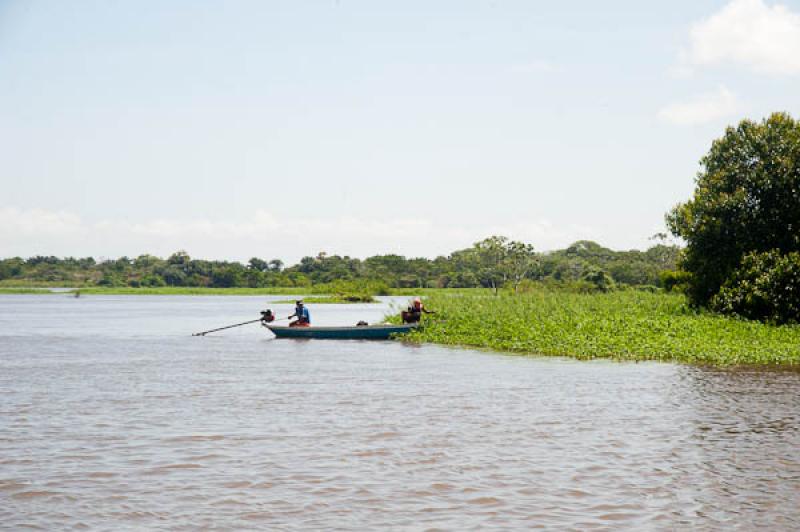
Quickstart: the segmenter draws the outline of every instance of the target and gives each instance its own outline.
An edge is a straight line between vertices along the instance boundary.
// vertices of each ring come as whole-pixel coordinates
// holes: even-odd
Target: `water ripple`
[[[0,303],[13,335],[0,333],[0,528],[10,529],[341,529],[450,530],[517,529],[800,529],[800,373],[792,372],[705,369],[659,364],[578,363],[564,360],[497,356],[490,353],[388,343],[271,341],[261,330],[241,330],[213,339],[192,338],[183,333],[238,319],[255,304],[252,298],[66,298],[56,301],[38,296]],[[48,309],[53,315],[45,332],[31,324]],[[371,307],[352,306],[335,312],[361,314]]]

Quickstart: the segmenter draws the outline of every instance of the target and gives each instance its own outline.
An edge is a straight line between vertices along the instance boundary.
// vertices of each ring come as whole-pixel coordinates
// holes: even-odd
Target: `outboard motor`
[[[260,312],[261,316],[261,319],[262,323],[269,323],[275,320],[275,316],[271,310],[269,309]]]

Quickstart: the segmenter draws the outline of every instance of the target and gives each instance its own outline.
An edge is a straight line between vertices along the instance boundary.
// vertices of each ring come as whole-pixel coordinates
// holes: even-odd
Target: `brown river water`
[[[345,530],[596,529],[604,530],[751,529],[800,529],[800,373],[790,371],[722,370],[658,363],[579,362],[560,358],[507,356],[494,353],[387,342],[277,340],[256,324],[205,337],[192,337],[190,333],[258,317],[258,311],[269,306],[286,316],[291,305],[269,303],[261,297],[86,296],[0,296],[0,528],[56,530],[335,529]],[[354,324],[357,320],[379,321],[389,307],[383,305],[311,306],[312,316],[318,324]]]

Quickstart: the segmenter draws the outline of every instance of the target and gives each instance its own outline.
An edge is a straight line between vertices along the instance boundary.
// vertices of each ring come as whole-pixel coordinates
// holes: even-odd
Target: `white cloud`
[[[79,217],[72,213],[61,211],[49,211],[41,209],[24,210],[13,208],[0,208],[0,234],[22,239],[26,239],[38,237],[65,237],[79,233],[81,229],[81,222]]]
[[[740,107],[737,97],[725,87],[719,87],[717,92],[702,94],[689,101],[674,103],[665,107],[658,112],[658,118],[663,121],[680,125],[699,125],[727,117],[736,113]]]
[[[601,229],[571,225],[557,229],[548,220],[524,221],[513,224],[487,224],[485,220],[477,220],[471,226],[460,223],[442,224],[430,219],[365,219],[353,217],[280,219],[265,211],[257,211],[247,219],[232,221],[159,219],[140,222],[116,220],[87,221],[72,213],[33,209],[27,210],[10,207],[0,207],[0,257],[41,255],[110,257],[135,256],[145,253],[164,256],[181,249],[188,251],[192,256],[214,259],[246,260],[251,257],[278,258],[293,263],[304,255],[313,255],[321,251],[359,257],[388,253],[432,257],[470,246],[474,242],[493,234],[499,234],[532,243],[539,251],[563,247],[579,239],[605,240]]]
[[[763,0],[733,0],[712,16],[693,25],[690,31],[690,46],[685,55],[686,61],[694,67],[728,63],[743,65],[755,71],[773,74],[800,74],[800,14],[791,11],[782,4],[767,5]]]

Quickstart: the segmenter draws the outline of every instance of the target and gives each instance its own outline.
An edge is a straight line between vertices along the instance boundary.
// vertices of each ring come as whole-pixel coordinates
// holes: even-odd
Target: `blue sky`
[[[197,257],[243,259],[253,256],[291,260],[321,251],[359,256],[386,253],[435,257],[496,233],[531,242],[540,251],[562,247],[577,239],[592,239],[616,249],[647,248],[649,236],[663,229],[663,213],[691,194],[699,160],[726,125],[784,110],[798,116],[800,65],[800,3],[753,0],[672,2],[486,1],[397,2],[323,1],[297,2],[73,2],[0,0],[0,256],[43,254],[113,256],[186,250]]]

